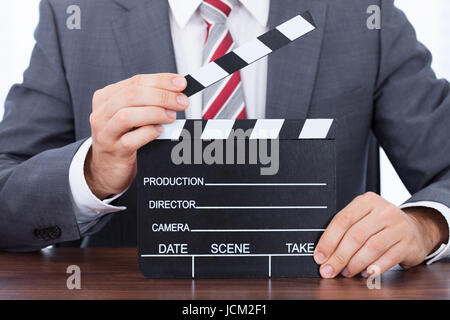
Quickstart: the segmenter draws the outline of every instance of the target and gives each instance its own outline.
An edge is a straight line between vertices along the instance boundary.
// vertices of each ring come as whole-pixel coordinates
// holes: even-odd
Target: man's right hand
[[[137,171],[136,158],[137,150],[158,137],[162,131],[161,124],[172,123],[176,118],[176,111],[185,110],[189,104],[187,96],[181,93],[187,85],[186,79],[182,76],[174,74],[152,74],[148,75],[139,75],[108,86],[94,93],[90,121],[92,132],[92,147],[87,155],[84,170],[86,180],[92,192],[100,199],[104,199],[111,195],[121,193],[132,183]]]

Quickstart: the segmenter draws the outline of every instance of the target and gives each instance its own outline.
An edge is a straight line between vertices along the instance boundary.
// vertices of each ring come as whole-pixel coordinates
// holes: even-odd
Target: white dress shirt
[[[185,75],[197,70],[202,66],[202,51],[207,32],[206,25],[198,11],[202,0],[169,0],[169,15],[174,51],[178,73]],[[121,196],[125,191],[112,198],[102,201],[93,194],[86,182],[84,175],[84,162],[92,143],[91,137],[85,141],[76,154],[70,166],[69,179],[73,199],[76,209],[76,215],[81,234],[89,230],[104,214],[125,210],[126,207],[111,206],[111,202]],[[227,19],[227,24],[236,46],[239,46],[268,31],[268,24],[270,0],[240,0]],[[267,73],[268,62],[266,57],[240,71],[241,75],[248,118],[261,119],[265,117]],[[190,98],[190,105],[185,113],[187,119],[201,119],[202,109],[202,94],[196,94]],[[404,205],[403,207],[414,206],[422,206],[434,208],[443,214],[450,226],[450,209],[442,204],[426,201],[424,202]],[[430,263],[450,254],[449,244],[443,245],[428,257]]]

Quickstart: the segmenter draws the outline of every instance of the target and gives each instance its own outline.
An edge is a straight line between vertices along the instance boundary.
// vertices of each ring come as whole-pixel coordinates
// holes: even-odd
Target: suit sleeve
[[[48,2],[45,0],[40,3],[40,22],[35,32],[36,44],[32,54],[30,65],[24,74],[23,84],[13,86],[6,99],[4,120],[0,123],[0,249],[16,251],[25,251],[38,249],[59,242],[74,240],[80,237],[71,196],[68,177],[70,164],[82,141],[75,142],[74,131],[74,121],[69,90],[65,77],[63,63],[59,48],[59,43],[52,10]]]
[[[449,141],[450,125],[450,87],[448,81],[441,79],[437,79],[431,67],[432,58],[430,53],[417,39],[414,29],[402,12],[394,6],[392,0],[382,0],[382,27],[380,31],[380,52],[379,71],[375,96],[375,100],[373,129],[396,170],[412,196],[406,203],[419,203],[428,202],[441,204],[446,208],[450,208],[450,145]]]

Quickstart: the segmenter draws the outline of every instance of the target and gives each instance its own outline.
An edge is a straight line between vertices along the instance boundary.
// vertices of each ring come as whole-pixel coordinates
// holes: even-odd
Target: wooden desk
[[[381,276],[381,290],[369,290],[366,285],[366,280],[362,278],[347,279],[343,278],[330,280],[318,279],[262,279],[192,280],[188,279],[178,280],[150,280],[143,277],[137,269],[137,249],[93,249],[60,248],[56,249],[46,249],[40,252],[23,254],[0,253],[0,299],[450,299],[450,259],[428,266],[422,265],[407,271],[390,271]],[[67,277],[66,270],[69,265],[78,265],[81,269],[81,290],[68,290],[66,286]]]

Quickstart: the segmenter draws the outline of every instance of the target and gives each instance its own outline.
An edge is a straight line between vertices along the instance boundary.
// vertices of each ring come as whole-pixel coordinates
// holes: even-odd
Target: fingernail
[[[179,95],[178,94],[177,99],[178,104],[185,106],[186,106],[190,103],[189,102],[188,98],[184,95]]]
[[[341,273],[344,277],[349,277],[350,275],[350,273],[347,267],[345,267]]]
[[[361,272],[361,276],[365,278],[369,277],[368,276],[368,274],[366,270],[365,270]]]
[[[176,112],[172,110],[166,110],[166,113],[169,118],[176,118]]]
[[[183,77],[177,77],[173,78],[173,83],[176,87],[180,88],[180,89],[185,87],[186,85],[186,79]]]
[[[314,258],[316,262],[316,263],[321,264],[325,262],[326,260],[326,259],[325,255],[320,252],[317,252],[314,256]]]
[[[159,133],[162,133],[163,129],[164,128],[160,125],[156,125],[155,128]]]
[[[329,278],[333,276],[333,267],[329,265],[327,265],[322,268],[321,269],[321,275],[325,278]]]

